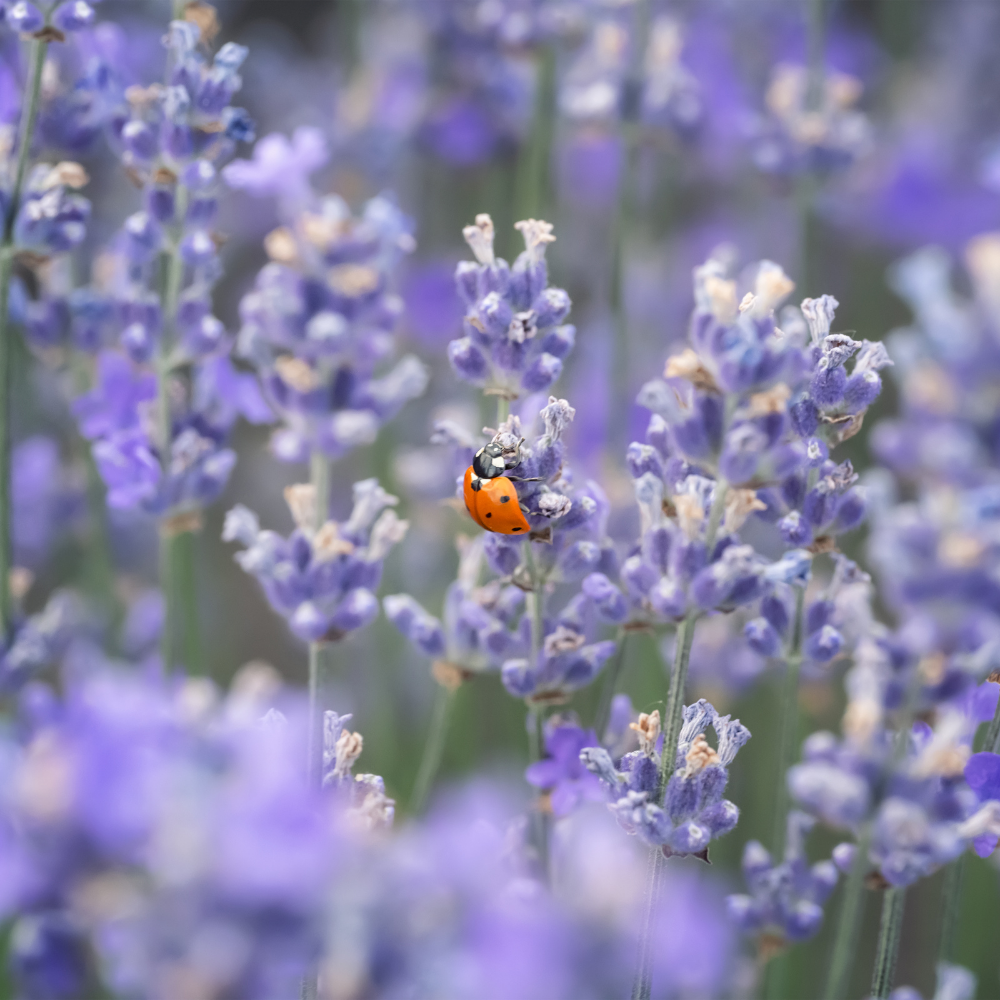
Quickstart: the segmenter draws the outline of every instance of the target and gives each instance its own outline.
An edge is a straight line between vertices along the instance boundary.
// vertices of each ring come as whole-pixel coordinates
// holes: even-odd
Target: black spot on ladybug
[[[522,530],[522,528],[518,526],[519,527],[515,527],[512,529],[514,532],[518,532]]]
[[[509,502],[510,498],[508,495],[505,495],[500,497],[500,501],[501,503],[505,503]]]
[[[485,516],[488,518],[491,518],[492,516],[493,515],[489,512],[487,512]]]

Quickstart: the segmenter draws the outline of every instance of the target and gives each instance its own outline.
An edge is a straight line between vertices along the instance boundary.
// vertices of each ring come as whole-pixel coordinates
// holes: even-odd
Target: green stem
[[[11,373],[11,344],[13,332],[9,317],[9,298],[14,266],[14,226],[30,159],[30,153],[40,102],[41,83],[48,42],[35,39],[31,44],[28,84],[18,132],[18,154],[13,185],[11,189],[0,240],[0,632],[8,637],[13,623],[14,611],[10,587],[10,574],[13,567],[11,532],[10,480],[12,380]]]
[[[456,693],[455,689],[439,685],[427,738],[425,744],[422,758],[412,794],[410,806],[411,812],[415,814],[420,812],[440,767],[447,734],[449,720]]]
[[[530,135],[520,151],[516,168],[514,201],[518,220],[542,217],[548,206],[549,180],[556,94],[555,65],[555,52],[552,46],[544,46],[538,54],[537,80],[534,109]]]
[[[1000,754],[1000,700],[999,698],[994,716],[987,731],[983,749],[996,754]]]
[[[309,644],[308,672],[308,724],[307,773],[310,784],[319,785],[322,780],[323,740],[323,717],[324,713],[323,690],[332,643],[324,641],[316,641]],[[314,530],[318,530],[327,520],[329,509],[331,482],[331,467],[329,459],[319,452],[313,452],[310,461],[310,481],[315,490]]]
[[[824,96],[823,92],[825,83],[825,25],[823,9],[823,0],[809,0],[807,28],[807,71],[808,75],[806,101],[806,110],[816,110],[822,106]]]
[[[160,575],[165,604],[165,616],[161,642],[163,666],[168,673],[181,660],[188,646],[188,613],[191,608],[197,608],[196,594],[185,595],[183,537],[187,532],[180,532],[163,520],[160,526]],[[176,239],[161,259],[163,281],[161,299],[164,324],[159,346],[157,366],[157,435],[162,478],[166,480],[170,473],[173,430],[170,400],[171,352],[175,341],[177,312],[183,277],[183,265]],[[185,663],[185,668],[193,668],[195,664]],[[178,186],[178,199],[182,190]]]
[[[675,765],[680,732],[682,725],[685,687],[698,612],[690,611],[677,631],[677,649],[665,711],[663,746],[660,765],[660,803],[665,799],[667,783]]]
[[[650,931],[659,893],[659,888],[665,860],[662,851],[659,847],[653,847],[648,851],[646,889],[643,900],[642,924],[637,949],[635,973],[631,993],[631,1000],[650,1000],[652,983],[652,936]]]
[[[799,720],[798,703],[800,670],[803,658],[802,647],[805,586],[800,585],[795,588],[795,608],[792,637],[786,662],[786,670],[784,682],[778,767],[776,773],[776,796],[773,835],[773,857],[777,863],[782,858],[785,846],[786,824],[789,800],[786,777],[796,755],[798,740]]]
[[[945,869],[945,881],[942,892],[943,902],[942,927],[938,963],[954,963],[955,957],[957,934],[961,908],[961,897],[965,872],[966,854],[964,853]]]
[[[894,982],[902,925],[905,901],[905,888],[890,887],[884,891],[878,946],[871,988],[871,996],[877,1000],[887,998]]]
[[[510,400],[504,395],[497,395],[497,428],[507,420],[510,412]]]
[[[843,893],[834,942],[831,962],[823,1000],[842,1000],[846,998],[850,975],[856,955],[856,950],[864,893],[864,878],[868,863],[868,852],[871,840],[871,829],[869,824],[862,828],[858,838],[854,860]]]

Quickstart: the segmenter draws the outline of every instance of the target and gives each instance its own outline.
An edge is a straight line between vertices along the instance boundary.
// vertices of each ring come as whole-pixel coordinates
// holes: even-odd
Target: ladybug
[[[506,464],[501,446],[494,441],[479,449],[465,473],[463,491],[466,508],[476,523],[488,531],[510,535],[530,533],[531,528],[522,511],[512,479],[505,476]]]

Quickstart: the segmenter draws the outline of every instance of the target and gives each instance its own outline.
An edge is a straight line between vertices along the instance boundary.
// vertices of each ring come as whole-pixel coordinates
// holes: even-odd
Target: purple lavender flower
[[[839,875],[838,866],[831,860],[818,862],[810,866],[805,852],[805,839],[815,823],[814,819],[803,813],[793,810],[788,814],[785,856],[781,863],[775,864],[769,852],[757,840],[745,844],[742,863],[744,879],[750,891],[750,895],[732,895],[727,898],[727,910],[730,918],[745,934],[773,934],[784,940],[795,942],[806,940],[818,933],[823,919],[823,906],[836,886]]]
[[[583,747],[594,747],[599,744],[593,730],[583,730],[576,724],[553,717],[546,721],[544,738],[545,758],[530,764],[525,773],[527,782],[547,793],[552,813],[558,818],[568,815],[583,801],[604,801],[605,795],[598,778],[587,769],[581,759]]]
[[[861,81],[847,74],[824,69],[814,101],[811,91],[815,88],[808,69],[800,65],[781,63],[775,67],[765,97],[766,112],[755,122],[752,137],[754,163],[764,173],[783,175],[810,172],[824,174],[847,168],[866,153],[872,145],[872,128],[867,116],[855,107],[863,91]]]
[[[259,272],[254,290],[242,299],[239,354],[256,366],[268,402],[284,424],[272,440],[273,451],[284,461],[298,461],[315,452],[334,458],[375,439],[379,427],[396,414],[405,402],[422,394],[427,382],[427,370],[414,356],[406,356],[386,371],[383,367],[392,352],[392,334],[403,306],[388,287],[399,257],[414,248],[410,222],[386,196],[371,199],[357,219],[339,196],[317,197],[306,184],[308,174],[327,154],[314,133],[301,129],[294,138],[294,149],[281,136],[269,136],[259,162],[234,164],[226,176],[230,184],[261,194],[278,193],[277,178],[281,178],[282,208],[287,224],[269,234],[264,244],[272,261]],[[304,147],[303,159],[295,170],[285,171],[280,164],[300,145]]]
[[[293,632],[307,642],[335,640],[370,623],[377,614],[378,604],[374,592],[380,580],[383,560],[394,545],[404,537],[409,522],[401,521],[390,508],[398,502],[373,479],[355,483],[353,511],[347,521],[324,520],[318,529],[315,488],[305,484],[289,487],[285,494],[298,528],[286,539],[260,527],[256,515],[240,504],[228,512],[222,539],[240,542],[246,549],[235,557],[243,569],[258,578],[272,607],[287,620]]]
[[[604,748],[588,748],[581,751],[581,761],[607,785],[610,809],[626,832],[637,835],[648,845],[661,847],[665,855],[695,855],[707,860],[709,843],[735,828],[739,815],[739,807],[722,797],[728,780],[728,769],[740,748],[750,739],[750,732],[738,721],[718,714],[705,699],[684,708],[683,721],[674,768],[661,795],[660,782],[659,712],[641,716],[634,726],[639,732],[640,750],[623,756],[616,766]],[[711,748],[703,734],[711,726],[718,737],[718,750]]]
[[[547,244],[554,241],[551,224],[533,219],[515,224],[524,237],[526,248],[511,266],[493,254],[494,228],[489,215],[478,215],[475,225],[465,227],[463,234],[476,258],[476,263],[462,262],[456,270],[456,284],[466,308],[463,337],[450,342],[447,355],[458,378],[483,387],[487,393],[514,399],[524,393],[546,392],[561,374],[563,361],[575,345],[575,327],[564,323],[572,305],[564,290],[549,287],[545,251]]]

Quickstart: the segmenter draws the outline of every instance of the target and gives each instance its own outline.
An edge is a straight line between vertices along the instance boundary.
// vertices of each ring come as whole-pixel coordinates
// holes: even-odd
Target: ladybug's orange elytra
[[[511,480],[504,476],[482,479],[475,475],[473,467],[469,465],[464,476],[463,491],[466,508],[477,524],[489,531],[510,535],[530,533],[531,528],[519,506],[517,493]],[[479,488],[473,488],[474,476]]]

